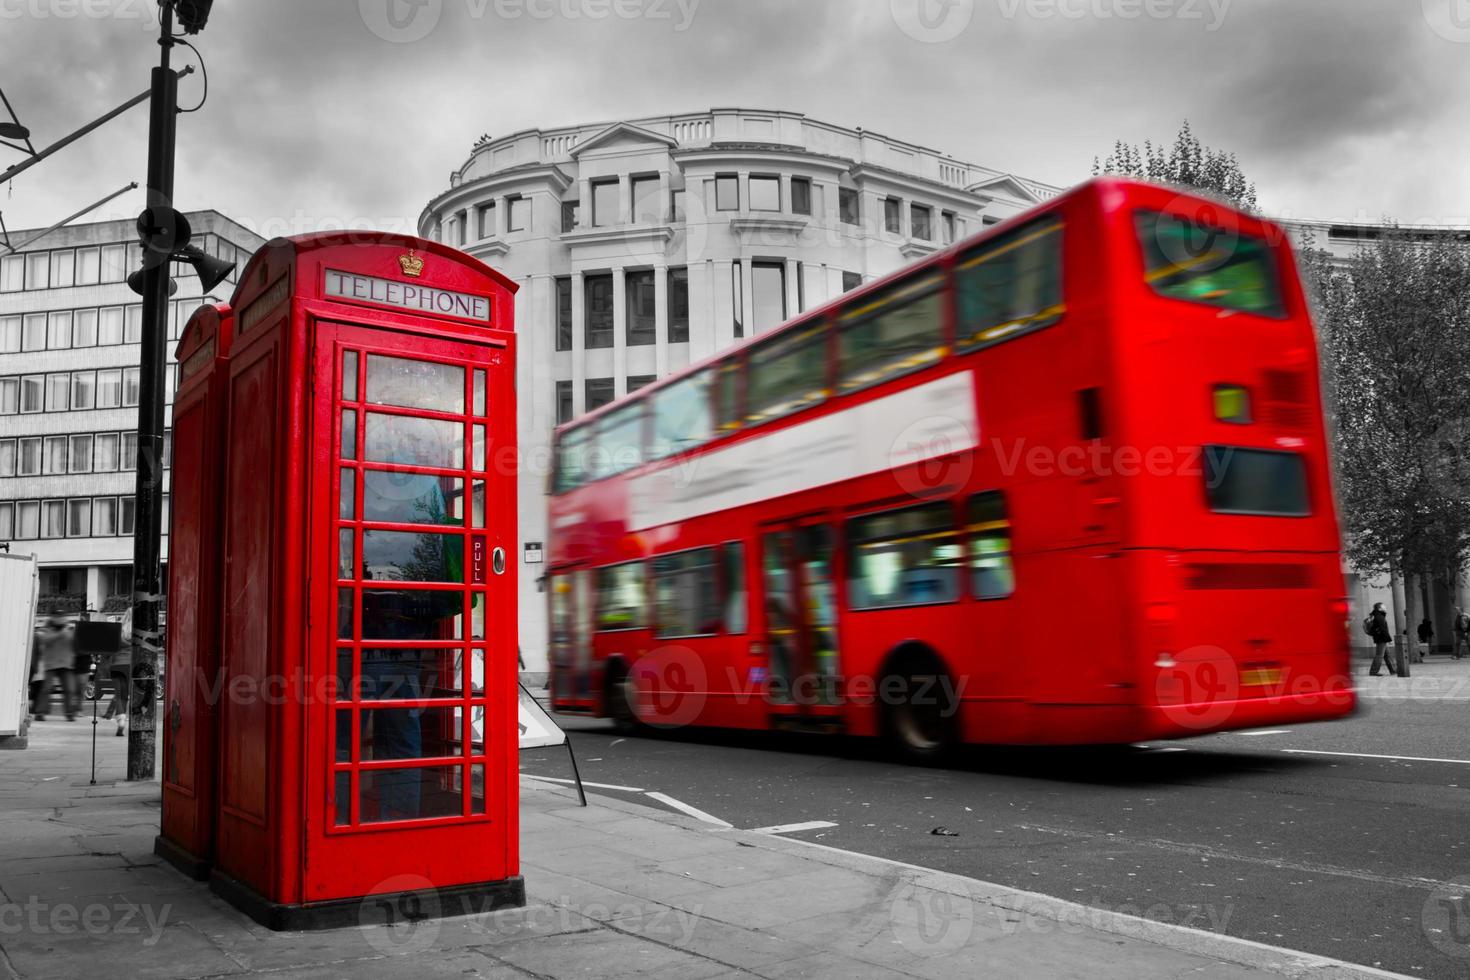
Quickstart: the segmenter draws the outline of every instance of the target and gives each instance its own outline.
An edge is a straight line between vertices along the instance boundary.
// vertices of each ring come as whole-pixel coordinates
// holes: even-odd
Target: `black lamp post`
[[[137,221],[143,249],[143,270],[129,281],[142,296],[142,313],[133,580],[131,686],[127,764],[128,780],[152,780],[156,766],[156,689],[163,643],[159,626],[163,477],[164,384],[166,351],[166,312],[171,287],[170,262],[176,257],[193,262],[203,275],[200,258],[210,258],[189,244],[190,231],[187,221],[173,207],[177,77],[169,66],[175,15],[186,33],[198,33],[206,22],[212,0],[160,0],[160,63],[152,72],[146,208]]]

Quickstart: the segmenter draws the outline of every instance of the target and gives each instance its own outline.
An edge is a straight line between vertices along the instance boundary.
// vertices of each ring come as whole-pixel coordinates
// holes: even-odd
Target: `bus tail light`
[[[1149,647],[1157,655],[1153,665],[1162,669],[1172,668],[1176,663],[1172,655],[1173,641],[1173,628],[1178,616],[1178,609],[1176,603],[1165,601],[1148,603],[1145,609]]]

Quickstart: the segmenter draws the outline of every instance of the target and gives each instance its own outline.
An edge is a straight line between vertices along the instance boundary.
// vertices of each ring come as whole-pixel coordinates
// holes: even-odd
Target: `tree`
[[[1255,186],[1246,179],[1233,153],[1214,150],[1202,144],[1185,119],[1169,151],[1146,140],[1141,151],[1136,144],[1116,141],[1112,153],[1105,159],[1094,158],[1092,174],[1116,174],[1204,190],[1225,198],[1242,210],[1255,211],[1257,206]]]
[[[1339,265],[1325,252],[1309,247],[1303,250],[1302,270],[1316,302],[1325,380],[1329,388],[1346,551],[1353,564],[1363,570],[1413,578],[1427,574],[1453,583],[1470,560],[1470,335],[1470,248],[1441,238],[1414,238],[1390,226],[1380,238]],[[1416,625],[1416,589],[1410,587],[1399,632]]]

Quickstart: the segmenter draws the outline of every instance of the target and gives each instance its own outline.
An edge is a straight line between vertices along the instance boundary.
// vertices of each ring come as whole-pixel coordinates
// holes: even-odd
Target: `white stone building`
[[[545,488],[553,426],[776,324],[1049,197],[1056,189],[960,160],[913,143],[813,120],[799,113],[732,108],[520,132],[480,142],[419,217],[419,233],[461,248],[519,282],[517,301],[521,556],[521,647],[528,669],[545,670],[546,631],[540,544],[546,540]]]
[[[13,552],[36,554],[40,568],[41,613],[91,611],[116,616],[124,610],[131,592],[141,301],[124,280],[141,265],[133,220],[116,220],[66,226],[26,244],[40,230],[10,230],[9,240],[19,251],[0,250],[0,538]],[[213,210],[188,213],[196,243],[213,255],[237,262],[239,269],[263,239]],[[170,304],[167,396],[170,406],[178,372],[171,353],[184,322],[201,301],[199,281],[187,265],[173,266],[178,289]],[[210,297],[227,299],[235,284],[232,276]]]

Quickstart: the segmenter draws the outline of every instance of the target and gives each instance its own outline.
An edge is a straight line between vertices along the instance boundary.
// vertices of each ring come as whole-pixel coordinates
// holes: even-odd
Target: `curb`
[[[1085,928],[1284,977],[1329,980],[1413,980],[1407,975],[1186,926],[1159,922],[962,875],[793,838],[717,827],[690,817],[588,791],[590,804],[701,833],[716,833],[736,839],[743,844],[783,854],[808,858],[832,866],[869,875],[883,875],[878,869],[899,869],[908,873],[916,884],[1011,911],[1056,922],[1061,929]],[[536,791],[550,796],[575,798],[575,790],[522,779],[520,792]]]

